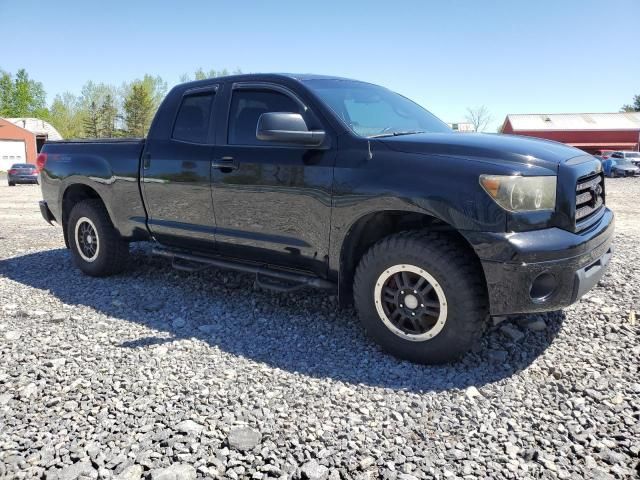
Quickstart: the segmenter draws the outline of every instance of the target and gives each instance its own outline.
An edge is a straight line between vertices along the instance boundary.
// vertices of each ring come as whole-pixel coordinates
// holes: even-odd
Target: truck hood
[[[572,158],[587,155],[584,151],[556,142],[512,135],[461,133],[424,133],[391,137],[385,137],[380,139],[385,145],[394,150],[407,153],[458,156],[479,160],[486,160],[493,163],[497,162],[502,163],[506,162],[530,166],[533,165],[557,171],[559,165]]]

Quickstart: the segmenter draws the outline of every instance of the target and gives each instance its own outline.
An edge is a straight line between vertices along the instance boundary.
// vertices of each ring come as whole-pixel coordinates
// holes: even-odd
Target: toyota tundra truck
[[[386,350],[399,357],[421,363],[448,363],[470,350],[492,317],[558,310],[576,301],[600,280],[612,255],[615,216],[607,207],[601,162],[582,151],[559,143],[509,135],[458,133],[411,100],[380,86],[348,79],[311,75],[252,74],[216,78],[181,84],[170,91],[157,112],[146,138],[47,142],[38,158],[43,201],[39,204],[44,220],[61,225],[74,264],[88,276],[106,276],[122,272],[127,267],[130,242],[153,241],[153,252],[170,260],[175,268],[189,271],[211,266],[251,272],[260,286],[281,292],[312,286],[337,293],[341,304],[354,303],[366,332]]]

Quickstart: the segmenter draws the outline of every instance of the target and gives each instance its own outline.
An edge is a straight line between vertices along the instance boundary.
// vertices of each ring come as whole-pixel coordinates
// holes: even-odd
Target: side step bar
[[[226,258],[201,256],[156,246],[152,250],[152,254],[171,259],[174,267],[179,270],[192,272],[201,270],[209,266],[256,274],[259,285],[269,288],[272,284],[277,291],[290,291],[308,286],[316,288],[334,290],[336,289],[336,284],[316,276],[297,273],[274,269],[262,264],[247,263]],[[260,276],[268,277],[282,281],[291,282],[296,284],[290,287],[277,287],[271,283],[260,280]],[[180,263],[180,260],[194,264],[198,264],[200,266],[189,266]]]

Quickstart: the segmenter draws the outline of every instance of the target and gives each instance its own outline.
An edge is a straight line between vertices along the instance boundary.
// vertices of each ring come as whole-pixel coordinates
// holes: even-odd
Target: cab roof
[[[253,73],[249,74],[240,74],[209,78],[201,80],[191,81],[178,85],[186,89],[210,84],[212,80],[223,82],[261,81],[288,80],[292,80],[300,82],[311,80],[326,80],[353,81],[360,82],[358,80],[342,77],[316,74],[282,73]]]

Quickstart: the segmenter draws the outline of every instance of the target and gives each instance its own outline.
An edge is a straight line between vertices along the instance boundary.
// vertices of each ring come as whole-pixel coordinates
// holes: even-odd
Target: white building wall
[[[14,163],[27,163],[25,142],[21,140],[0,140],[0,171],[7,171]]]

